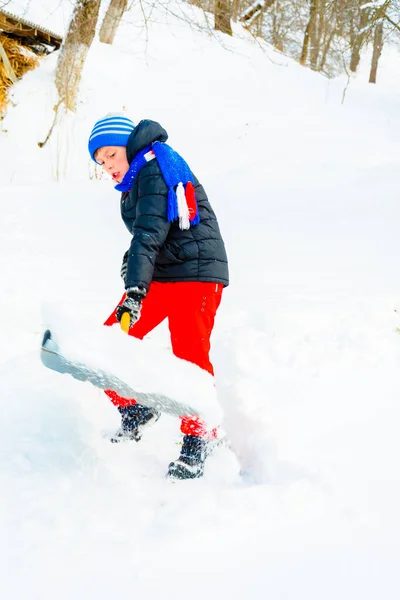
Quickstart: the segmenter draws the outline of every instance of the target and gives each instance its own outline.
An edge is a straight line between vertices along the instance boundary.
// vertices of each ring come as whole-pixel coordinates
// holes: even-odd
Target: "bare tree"
[[[280,20],[278,16],[278,11],[280,12],[279,2],[275,2],[273,8],[271,12],[271,41],[273,45],[277,50],[282,51],[284,50],[284,46],[282,37],[280,29]]]
[[[370,12],[368,8],[363,8],[364,0],[359,0],[359,9],[360,13],[359,18],[358,32],[354,39],[350,63],[350,71],[356,72],[360,60],[361,50],[365,43],[371,29],[368,27],[370,19]]]
[[[101,0],[77,0],[67,34],[58,59],[55,79],[60,101],[71,111],[75,111],[77,98],[81,76],[87,54],[95,34]]]
[[[244,27],[250,30],[251,29],[256,36],[261,36],[263,31],[264,19],[265,12],[277,1],[275,0],[256,0],[240,14],[239,21],[243,23]]]
[[[384,20],[396,27],[395,21],[394,23],[388,14],[392,6],[396,9],[396,3],[391,0],[384,0],[384,2],[379,2],[371,3],[361,6],[361,14],[359,32],[354,43],[350,65],[350,70],[355,72],[359,63],[361,49],[365,44],[371,40],[373,32],[374,46],[370,78],[371,77],[376,79],[376,72],[380,55],[382,50],[383,42],[383,20]],[[373,73],[375,66],[376,68],[375,73]]]
[[[326,3],[325,0],[317,0],[316,3],[317,4],[315,13],[315,17],[313,20],[312,27],[310,33],[310,40],[311,44],[310,49],[310,66],[314,71],[318,70],[318,60],[320,52],[323,33],[324,29],[327,24],[325,18]]]
[[[323,71],[329,78],[347,70],[349,63],[351,71],[356,71],[363,48],[375,42],[375,53],[377,57],[380,43],[380,30],[376,28],[380,20],[384,22],[383,40],[397,39],[400,31],[400,0],[232,0],[233,12],[233,20],[239,14],[238,20],[255,35],[262,37],[276,48],[299,60],[301,64],[306,65],[317,71]]]
[[[215,0],[214,15],[214,28],[220,31],[229,35],[232,35],[231,20],[231,15],[232,11],[231,0]]]
[[[373,53],[370,72],[369,83],[376,83],[377,72],[379,59],[380,58],[383,46],[383,21],[381,21],[376,25],[374,33]]]
[[[384,6],[384,17],[387,22],[392,26],[394,30],[400,31],[400,4],[399,0],[387,0]],[[388,10],[392,7],[393,11],[393,14],[388,14]]]
[[[114,40],[115,36],[117,30],[123,15],[126,9],[128,4],[128,0],[111,0],[100,29],[99,36],[100,42],[108,44],[112,44]]]
[[[318,18],[319,4],[320,0],[311,0],[310,5],[310,11],[309,18],[305,32],[303,42],[302,50],[300,58],[300,64],[305,65],[307,61],[308,56],[310,47],[310,41],[315,57],[315,48],[312,47],[316,44],[317,22]]]
[[[243,6],[247,5],[246,4],[245,0],[232,0],[232,19],[236,22],[239,18],[243,11]]]

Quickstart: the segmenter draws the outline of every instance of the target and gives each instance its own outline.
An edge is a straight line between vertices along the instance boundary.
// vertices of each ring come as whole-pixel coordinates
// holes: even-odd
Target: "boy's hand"
[[[131,327],[139,320],[141,312],[141,305],[142,301],[146,294],[146,290],[142,288],[135,287],[127,289],[127,296],[122,304],[118,306],[116,313],[116,317],[120,323],[123,313],[128,313],[130,317],[130,321],[129,328]]]
[[[121,277],[125,283],[125,281],[127,273],[127,265],[129,250],[127,250],[124,255],[123,258],[123,259],[120,272]]]

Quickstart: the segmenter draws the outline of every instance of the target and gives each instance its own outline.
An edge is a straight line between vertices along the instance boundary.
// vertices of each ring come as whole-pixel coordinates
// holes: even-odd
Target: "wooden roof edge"
[[[25,19],[19,16],[0,9],[0,15],[4,15],[6,17],[14,20],[21,24],[36,30],[40,31],[41,33],[49,35],[62,43],[62,36],[50,30],[32,22]]]

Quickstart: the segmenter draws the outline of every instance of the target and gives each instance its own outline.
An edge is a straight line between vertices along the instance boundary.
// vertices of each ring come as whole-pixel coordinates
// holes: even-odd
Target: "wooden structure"
[[[28,46],[34,50],[39,48],[44,52],[49,52],[55,49],[59,49],[62,43],[62,37],[55,33],[45,28],[12,14],[0,9],[0,34],[19,40],[24,46]]]
[[[61,36],[45,28],[5,11],[0,8],[0,119],[6,109],[8,98],[8,90],[14,83],[28,71],[39,65],[38,55],[48,54],[53,51],[59,49],[63,41]]]

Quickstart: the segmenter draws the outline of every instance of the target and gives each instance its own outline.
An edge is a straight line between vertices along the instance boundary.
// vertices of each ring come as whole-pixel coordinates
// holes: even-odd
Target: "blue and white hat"
[[[130,135],[134,129],[134,124],[131,120],[120,113],[108,113],[106,116],[96,122],[90,135],[88,145],[89,152],[92,159],[97,162],[94,157],[95,152],[100,148],[107,146],[126,146]]]

